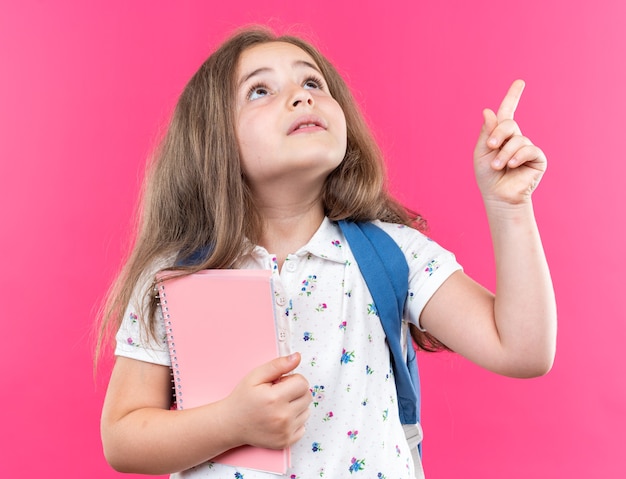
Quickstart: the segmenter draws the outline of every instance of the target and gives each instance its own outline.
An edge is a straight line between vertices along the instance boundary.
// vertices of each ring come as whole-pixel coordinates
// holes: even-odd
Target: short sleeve
[[[420,330],[424,331],[420,324],[419,319],[424,307],[441,285],[455,272],[463,268],[456,260],[454,254],[444,248],[434,241],[415,229],[401,225],[392,225],[380,222],[381,227],[394,238],[405,254],[409,267],[409,284],[407,301],[405,307],[405,315],[409,321],[417,326]]]
[[[147,288],[147,281],[139,282],[133,293],[131,300],[126,308],[122,322],[116,336],[116,344],[115,355],[166,366],[171,366],[162,314],[159,308],[154,317],[156,338],[152,337],[141,318],[143,311],[147,311],[150,299]],[[151,274],[145,279],[152,278]]]

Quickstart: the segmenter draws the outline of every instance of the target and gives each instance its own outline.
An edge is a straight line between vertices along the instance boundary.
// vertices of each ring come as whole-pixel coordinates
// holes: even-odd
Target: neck
[[[322,179],[305,175],[301,176],[290,175],[284,178],[276,178],[271,182],[256,186],[252,191],[256,205],[263,221],[263,228],[259,242],[267,251],[277,256],[280,267],[288,254],[294,253],[308,242],[319,227],[324,218],[324,213],[321,195],[323,184]]]
[[[260,210],[264,220],[263,231],[259,243],[269,252],[277,256],[279,267],[281,267],[288,254],[295,252],[309,241],[319,227],[325,217],[321,203],[318,199],[311,202],[302,202],[291,204],[283,204],[271,206],[261,205]]]

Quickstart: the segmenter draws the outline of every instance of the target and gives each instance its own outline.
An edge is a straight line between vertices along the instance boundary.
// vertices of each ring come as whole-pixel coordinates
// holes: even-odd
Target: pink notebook
[[[177,409],[187,409],[206,404],[226,397],[244,376],[254,368],[278,356],[271,270],[207,270],[179,278],[169,278],[167,272],[160,275],[158,288],[172,362]],[[214,458],[212,462],[280,474],[284,474],[289,466],[290,458],[289,450],[272,450],[243,445]]]

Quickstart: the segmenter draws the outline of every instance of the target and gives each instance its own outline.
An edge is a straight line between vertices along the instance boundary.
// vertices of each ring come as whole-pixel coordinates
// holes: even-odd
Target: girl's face
[[[319,68],[308,54],[297,46],[283,42],[273,42],[253,46],[243,52],[240,56],[236,78],[236,129],[244,173],[253,190],[265,187],[283,187],[287,184],[304,188],[308,186],[321,189],[326,176],[340,164],[346,152],[347,138],[345,116],[340,106],[330,94]]]

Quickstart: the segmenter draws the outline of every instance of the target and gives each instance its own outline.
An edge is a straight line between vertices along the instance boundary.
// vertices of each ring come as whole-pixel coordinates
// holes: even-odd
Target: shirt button
[[[287,335],[286,331],[281,329],[278,334],[278,340],[282,342],[286,340],[287,336]]]
[[[291,261],[292,262],[287,262],[285,266],[288,272],[294,272],[296,269],[297,265],[295,262]]]
[[[277,296],[275,300],[276,304],[279,306],[284,306],[286,303],[286,298],[283,296]]]

